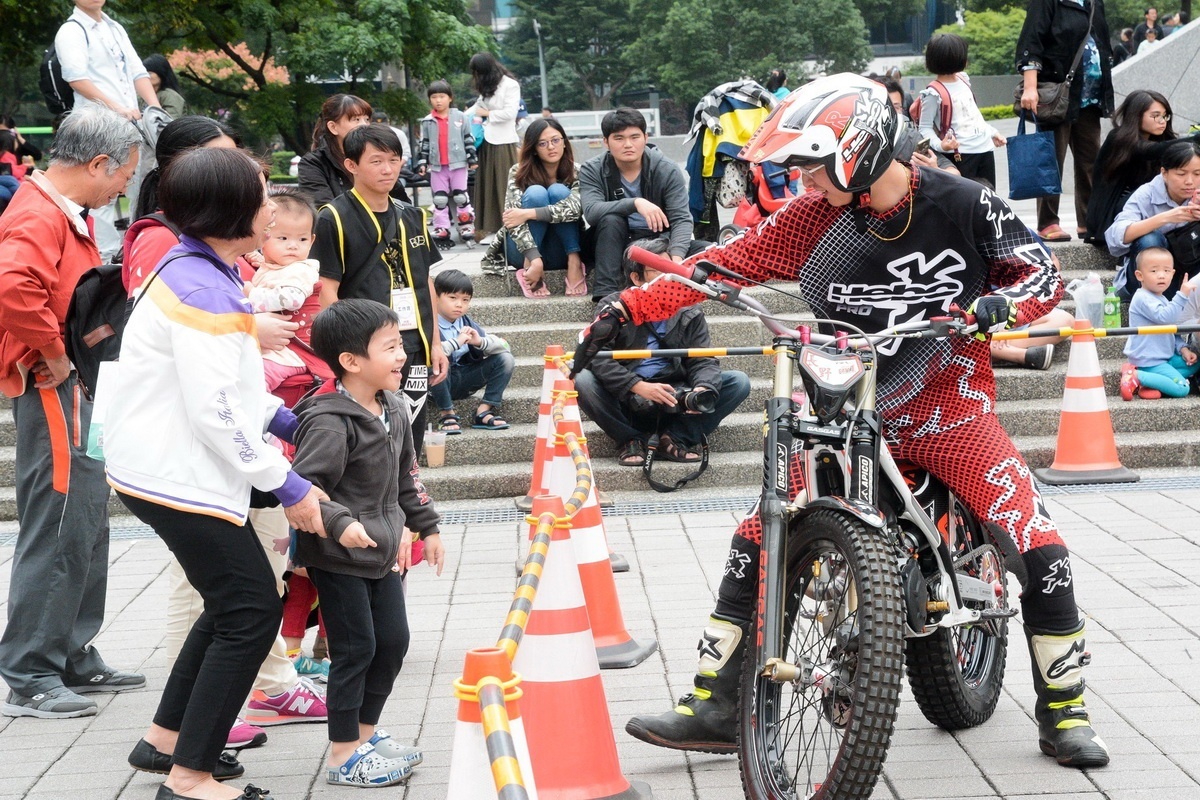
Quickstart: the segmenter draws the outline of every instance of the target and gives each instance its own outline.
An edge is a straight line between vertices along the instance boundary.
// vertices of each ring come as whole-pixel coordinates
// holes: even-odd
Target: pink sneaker
[[[290,690],[272,698],[257,690],[252,693],[248,706],[249,712],[245,718],[247,722],[262,727],[298,723],[323,722],[327,720],[327,710],[323,696],[310,679],[301,676]]]
[[[230,731],[227,739],[226,748],[238,750],[257,747],[266,743],[268,737],[265,731],[258,727],[248,724],[243,718],[238,717]]]

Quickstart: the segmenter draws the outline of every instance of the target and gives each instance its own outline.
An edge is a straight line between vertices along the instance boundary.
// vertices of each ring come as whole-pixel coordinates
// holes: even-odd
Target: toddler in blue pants
[[[1120,390],[1123,400],[1131,400],[1135,391],[1143,399],[1154,399],[1162,396],[1185,397],[1190,391],[1190,378],[1200,370],[1197,349],[1185,343],[1184,337],[1174,334],[1145,334],[1130,337],[1124,351],[1130,363],[1123,368]],[[1142,286],[1134,294],[1129,307],[1129,320],[1132,327],[1175,324],[1188,319],[1189,294],[1194,290],[1185,274],[1181,286],[1173,299],[1167,300],[1163,294],[1170,285],[1175,272],[1173,257],[1167,249],[1154,247],[1138,253],[1135,274]]]

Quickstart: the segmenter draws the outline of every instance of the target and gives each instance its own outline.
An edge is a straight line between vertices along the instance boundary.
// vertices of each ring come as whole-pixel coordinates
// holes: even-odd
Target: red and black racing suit
[[[869,332],[945,314],[953,303],[967,309],[983,293],[997,293],[1014,301],[1023,320],[1036,319],[1055,307],[1062,294],[1061,278],[1046,249],[995,193],[977,184],[939,171],[920,169],[912,172],[909,197],[883,216],[867,211],[867,233],[857,233],[851,208],[832,206],[816,193],[807,193],[728,244],[704,251],[702,258],[759,281],[778,279],[799,281],[800,292],[818,317],[845,321]],[[880,346],[877,401],[891,455],[923,467],[946,484],[976,515],[1007,532],[1024,565],[1022,607],[1026,623],[1044,630],[1070,630],[1078,623],[1068,552],[1036,489],[1031,472],[998,421],[988,342],[970,337],[894,341]],[[756,571],[744,566],[758,563],[762,523],[755,508],[742,522],[734,535],[715,614],[728,620],[750,620],[756,589]],[[666,319],[683,307],[703,301],[704,295],[677,282],[658,280],[641,289],[626,290],[621,298],[635,324]],[[792,459],[792,492],[798,492],[799,462]]]

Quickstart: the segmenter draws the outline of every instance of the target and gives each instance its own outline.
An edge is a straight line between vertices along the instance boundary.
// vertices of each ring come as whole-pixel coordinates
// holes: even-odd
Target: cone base
[[[1136,473],[1123,466],[1105,469],[1081,470],[1068,470],[1060,469],[1053,467],[1048,468],[1034,469],[1034,475],[1040,482],[1050,485],[1110,484],[1117,483],[1130,483],[1140,481],[1140,476]]]
[[[533,501],[533,497],[527,494],[526,496],[514,498],[514,505],[519,510],[527,513],[532,510]]]
[[[631,569],[628,560],[622,555],[615,553],[609,553],[609,559],[612,571],[613,573],[622,573],[627,572]]]
[[[654,639],[642,644],[631,638],[627,641],[619,644],[604,646],[596,648],[597,658],[601,669],[620,669],[631,668],[641,663],[657,650],[658,642]]]

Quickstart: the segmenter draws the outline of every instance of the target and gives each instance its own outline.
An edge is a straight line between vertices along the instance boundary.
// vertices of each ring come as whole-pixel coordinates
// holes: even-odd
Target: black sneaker
[[[1054,347],[1053,343],[1039,346],[1027,348],[1024,354],[1024,366],[1029,369],[1043,371],[1049,369],[1053,359]]]
[[[45,719],[71,718],[95,715],[98,711],[97,704],[90,699],[83,697],[67,688],[60,686],[27,698],[14,692],[10,692],[8,699],[0,711],[6,717],[33,717]]]
[[[70,690],[80,695],[95,693],[112,693],[135,689],[145,688],[146,680],[144,675],[114,670],[106,670],[90,676],[80,676],[68,675],[64,676],[64,682]]]

